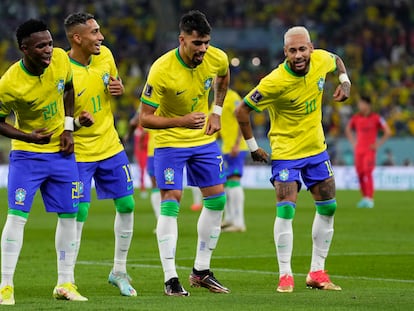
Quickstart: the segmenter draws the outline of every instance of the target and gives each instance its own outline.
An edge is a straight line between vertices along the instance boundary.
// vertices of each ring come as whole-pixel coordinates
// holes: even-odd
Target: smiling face
[[[292,71],[299,75],[304,75],[308,72],[309,68],[310,60],[310,56],[314,49],[312,44],[306,34],[298,33],[288,35],[285,39],[284,53],[286,57],[289,66]]]
[[[104,37],[100,31],[100,27],[95,19],[88,19],[85,24],[78,24],[74,30],[73,38],[80,47],[85,54],[94,55],[100,55],[100,48],[103,41]]]
[[[21,49],[24,54],[24,61],[25,65],[31,72],[35,73],[41,73],[44,69],[48,67],[51,61],[53,52],[53,40],[50,33],[47,29],[46,31],[34,32],[29,37],[22,39]]]
[[[208,35],[200,36],[197,31],[192,31],[192,33],[188,34],[184,32],[181,33],[179,37],[180,46],[179,51],[180,55],[183,60],[188,66],[193,68],[201,64],[203,60],[205,54],[209,46],[211,37]]]

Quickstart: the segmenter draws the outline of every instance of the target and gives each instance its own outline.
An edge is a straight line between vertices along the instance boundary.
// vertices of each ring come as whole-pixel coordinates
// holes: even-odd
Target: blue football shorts
[[[223,157],[217,143],[213,142],[205,145],[186,148],[174,148],[170,147],[162,148],[156,148],[154,155],[154,165],[157,184],[160,189],[170,190],[175,189],[182,190],[183,186],[183,174],[184,168],[186,165],[187,179],[187,185],[203,188],[222,184],[226,181]]]
[[[9,208],[26,212],[30,212],[35,194],[39,188],[47,212],[64,213],[77,213],[78,209],[79,187],[79,177],[74,154],[68,155],[59,152],[55,153],[41,153],[16,150],[10,152],[10,158],[8,178],[8,200]]]
[[[243,172],[244,164],[247,153],[247,151],[240,151],[238,155],[235,157],[233,157],[229,154],[223,154],[225,166],[225,172],[227,177],[232,176],[243,176]]]
[[[154,167],[154,156],[148,156],[147,161],[147,172],[150,177],[154,177],[155,176]]]
[[[79,202],[91,202],[91,197],[92,178],[93,178],[98,199],[114,199],[134,194],[132,175],[131,174],[129,160],[124,150],[107,159],[95,162],[77,162],[78,167],[81,187]]]
[[[274,181],[285,182],[297,181],[300,190],[301,184],[301,178],[308,189],[314,185],[329,178],[334,176],[334,174],[327,151],[321,153],[313,156],[295,160],[272,160],[272,177],[269,179],[273,186]]]

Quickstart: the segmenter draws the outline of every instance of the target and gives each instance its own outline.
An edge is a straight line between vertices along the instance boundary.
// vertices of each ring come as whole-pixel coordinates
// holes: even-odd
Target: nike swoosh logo
[[[178,91],[177,90],[176,95],[179,95],[185,92],[187,90],[183,90],[182,91]]]
[[[14,239],[6,238],[6,241],[9,242],[14,242],[17,240]]]
[[[84,89],[77,94],[78,98],[80,96],[85,92],[86,88]]]
[[[128,191],[132,189],[133,189],[133,185],[128,185],[127,188]]]
[[[73,203],[73,207],[76,208],[78,207],[79,203]]]
[[[223,173],[221,174],[219,174],[219,178],[221,179],[225,177],[225,174]]]

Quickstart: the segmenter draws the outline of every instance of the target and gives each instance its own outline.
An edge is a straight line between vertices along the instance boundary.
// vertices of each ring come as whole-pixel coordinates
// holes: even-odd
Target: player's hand
[[[124,92],[124,87],[121,79],[117,79],[111,76],[110,75],[110,80],[109,82],[108,89],[111,95],[114,96],[118,96],[123,94]]]
[[[267,163],[268,161],[269,155],[264,149],[260,148],[253,152],[251,152],[251,156],[253,160],[253,161],[258,162],[262,162]]]
[[[347,82],[343,82],[337,87],[333,95],[333,99],[338,102],[340,102],[344,101],[350,97],[350,92],[351,84]]]
[[[43,128],[39,129],[36,129],[31,132],[29,136],[28,142],[29,142],[37,144],[46,144],[50,143],[51,138],[54,132],[51,132],[47,133],[47,128]]]
[[[206,132],[204,132],[208,135],[212,135],[217,132],[221,129],[221,120],[219,115],[215,114],[210,114],[210,115],[207,122]]]
[[[204,113],[200,112],[192,112],[182,117],[182,126],[187,128],[194,129],[201,129],[204,127],[206,120],[206,116]]]
[[[72,131],[64,130],[60,137],[60,151],[64,153],[66,155],[72,154],[74,151],[74,142],[72,134]]]
[[[86,111],[82,111],[79,116],[79,122],[81,126],[89,127],[93,125],[94,123],[94,119],[92,115],[88,112]]]

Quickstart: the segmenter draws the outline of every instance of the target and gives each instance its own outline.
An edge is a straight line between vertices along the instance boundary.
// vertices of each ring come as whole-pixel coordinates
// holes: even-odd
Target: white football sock
[[[232,199],[231,192],[229,187],[225,187],[226,199],[226,203],[224,209],[224,218],[223,220],[225,224],[233,224],[234,219],[232,207],[232,203],[231,205]]]
[[[159,190],[157,191],[152,191],[150,197],[151,205],[153,209],[156,219],[158,219],[160,214],[161,204],[161,195]]]
[[[113,271],[116,272],[126,273],[126,267],[127,257],[131,242],[133,234],[134,218],[134,213],[120,213],[117,211],[115,216],[114,227],[115,241],[114,260]]]
[[[74,269],[76,266],[76,264],[80,248],[81,243],[82,235],[83,230],[84,222],[76,221],[76,235],[75,246],[74,265]],[[75,281],[73,278],[72,283],[75,283]]]
[[[324,270],[326,257],[327,257],[331,243],[334,231],[333,227],[334,225],[334,216],[326,216],[316,213],[315,216],[312,228],[312,237],[313,243],[312,252],[311,267],[310,271],[315,271]]]
[[[9,285],[13,286],[13,279],[18,259],[23,243],[24,229],[27,219],[23,217],[15,215],[8,214],[7,219],[5,225],[3,229],[1,240],[1,283],[0,287],[4,286]]]
[[[212,210],[207,208],[203,208],[200,214],[197,225],[198,236],[196,256],[195,261],[194,268],[199,271],[204,270],[210,269],[210,264],[212,253],[216,246],[221,232],[221,227],[222,211]]]
[[[202,198],[203,200],[202,194],[199,188],[197,187],[193,187],[193,186],[191,187],[193,199],[193,204],[197,204],[201,205],[202,203]]]
[[[69,282],[73,282],[74,278],[74,262],[76,242],[76,218],[62,218],[58,217],[58,218],[55,236],[55,245],[57,256],[57,262],[58,278],[57,285]]]
[[[291,262],[292,253],[293,247],[293,238],[292,219],[287,219],[276,217],[274,224],[274,238],[279,269],[279,276],[281,277],[286,274],[292,275]]]
[[[228,197],[227,198],[229,202],[229,205],[231,205],[230,209],[232,214],[232,224],[238,227],[245,227],[244,210],[244,191],[242,187],[240,186],[235,186],[237,187],[233,187],[229,188],[227,193]]]
[[[156,232],[157,234],[157,239],[159,250],[160,258],[162,265],[164,273],[164,282],[165,282],[174,277],[179,277],[176,271],[175,262],[175,255],[177,243],[178,234],[177,217],[171,216],[160,215],[158,219]]]

